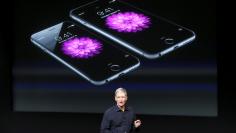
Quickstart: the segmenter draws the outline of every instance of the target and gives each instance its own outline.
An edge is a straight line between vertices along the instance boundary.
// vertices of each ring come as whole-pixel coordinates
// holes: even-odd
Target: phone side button
[[[47,52],[47,49],[46,48],[42,48],[43,51],[46,52]]]
[[[174,47],[174,50],[179,48],[178,44],[177,46]]]
[[[125,73],[121,73],[120,75],[119,73],[119,77],[123,76],[124,74]]]

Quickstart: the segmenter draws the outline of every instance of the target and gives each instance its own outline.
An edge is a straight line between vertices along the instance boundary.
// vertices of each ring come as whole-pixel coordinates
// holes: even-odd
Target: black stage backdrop
[[[197,39],[192,43],[155,61],[151,61],[141,58],[144,65],[141,69],[147,71],[143,72],[135,72],[122,79],[113,82],[111,86],[99,87],[102,91],[93,89],[86,91],[82,89],[79,93],[91,97],[78,97],[83,99],[78,99],[77,90],[78,81],[88,88],[89,85],[83,79],[79,78],[72,72],[48,56],[44,54],[30,43],[29,38],[32,33],[65,20],[71,20],[68,16],[69,10],[89,1],[50,1],[43,0],[39,1],[26,1],[28,2],[15,1],[8,5],[12,8],[2,8],[1,11],[4,19],[1,32],[1,44],[4,44],[1,50],[1,63],[4,67],[1,71],[1,85],[4,93],[1,93],[3,106],[7,106],[6,113],[4,109],[2,118],[4,124],[3,132],[83,132],[94,133],[99,132],[100,123],[102,118],[102,112],[108,107],[115,103],[112,101],[114,89],[121,86],[127,89],[129,93],[129,104],[134,107],[143,123],[143,127],[141,132],[200,132],[204,128],[210,131],[223,131],[230,130],[231,123],[222,123],[225,120],[232,120],[228,117],[223,120],[222,115],[219,109],[219,115],[217,118],[217,90],[222,84],[217,83],[218,74],[217,69],[221,70],[221,66],[217,64],[216,55],[217,42],[216,39],[216,3],[213,1],[154,1],[144,1],[140,0],[136,1],[129,0],[127,1],[139,7],[169,19],[179,24],[189,28],[195,31],[197,35]],[[146,89],[146,95],[144,90],[147,84],[152,84],[151,89]],[[105,93],[106,98],[102,99],[96,96],[101,95],[101,93]],[[153,106],[152,110],[143,108],[148,110],[141,110],[141,107],[148,107]],[[149,69],[155,71],[156,75],[150,75]],[[137,102],[142,97],[143,103]],[[137,86],[129,85],[132,84],[138,84]],[[65,88],[57,86],[67,86]],[[145,77],[146,81],[141,80]],[[56,72],[50,71],[54,69]],[[89,95],[92,91],[93,95]],[[89,99],[91,101],[83,101]],[[141,94],[145,95],[143,98]]]
[[[159,1],[154,3],[150,1],[129,1],[130,3],[166,18],[195,31],[197,36],[195,41],[164,56],[153,60],[143,58],[138,55],[136,55],[140,60],[141,64],[139,68],[132,72],[126,74],[122,77],[102,86],[95,86],[83,79],[51,57],[47,55],[30,42],[30,38],[31,34],[48,27],[64,21],[70,20],[69,15],[69,11],[74,8],[88,2],[86,1],[62,1],[58,2],[46,1],[35,1],[24,3],[19,1],[15,3],[14,22],[14,48],[11,50],[14,51],[14,59],[12,71],[13,81],[13,109],[16,111],[51,112],[71,112],[94,113],[102,113],[110,106],[114,104],[113,99],[115,89],[119,87],[123,87],[127,89],[129,97],[128,103],[133,107],[138,114],[159,115],[209,116],[217,116],[217,82],[216,47],[215,20],[214,9],[210,3],[199,4],[199,2],[184,2]],[[200,6],[207,9],[205,10],[199,10]],[[152,40],[152,44],[156,45],[155,40]],[[150,34],[154,39],[156,34]],[[90,69],[96,69],[96,67]]]

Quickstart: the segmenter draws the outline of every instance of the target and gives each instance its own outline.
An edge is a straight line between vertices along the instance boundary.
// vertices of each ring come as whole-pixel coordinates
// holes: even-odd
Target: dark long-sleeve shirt
[[[133,124],[136,118],[133,109],[130,107],[126,107],[124,112],[116,105],[105,111],[101,125],[101,133],[133,133],[139,130],[139,129],[134,127],[134,124]]]

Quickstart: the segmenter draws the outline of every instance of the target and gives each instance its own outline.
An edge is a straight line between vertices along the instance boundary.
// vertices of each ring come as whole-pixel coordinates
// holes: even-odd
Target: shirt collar
[[[122,110],[116,105],[115,106],[115,111],[117,112]],[[125,111],[128,111],[129,109],[129,107],[127,106],[125,106]]]

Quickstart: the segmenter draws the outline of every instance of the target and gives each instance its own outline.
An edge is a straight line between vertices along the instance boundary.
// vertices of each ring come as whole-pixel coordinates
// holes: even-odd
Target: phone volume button
[[[125,73],[121,73],[120,75],[119,73],[119,77],[123,76],[124,74]]]
[[[47,53],[48,53],[47,49],[46,48],[42,48],[43,51]]]
[[[83,24],[85,24],[87,23],[81,20],[79,21]]]

